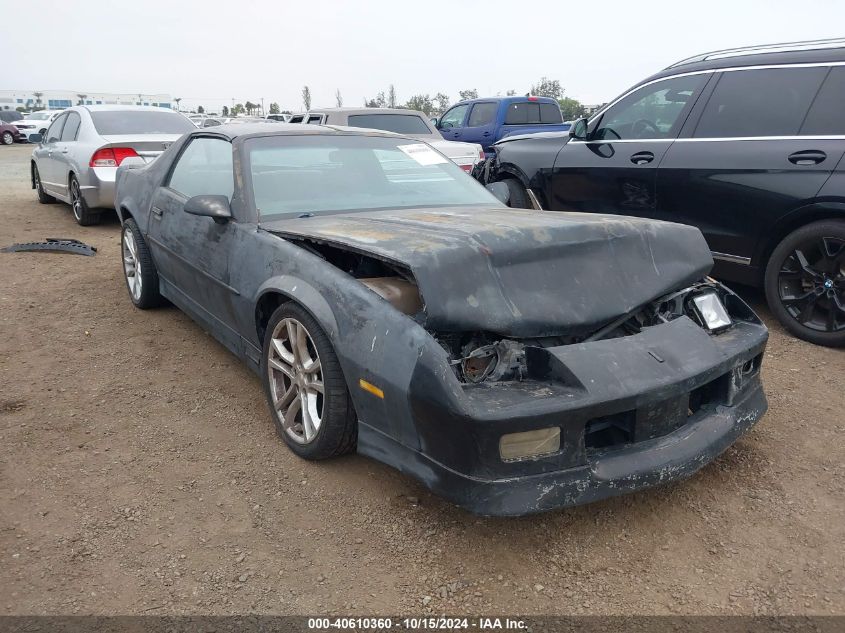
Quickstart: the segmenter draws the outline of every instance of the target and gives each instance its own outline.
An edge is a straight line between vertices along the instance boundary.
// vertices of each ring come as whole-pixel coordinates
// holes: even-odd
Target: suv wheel
[[[816,344],[836,347],[845,346],[845,220],[827,220],[813,223],[796,230],[781,241],[770,256],[765,275],[765,288],[768,304],[779,321],[792,333],[799,338]]]

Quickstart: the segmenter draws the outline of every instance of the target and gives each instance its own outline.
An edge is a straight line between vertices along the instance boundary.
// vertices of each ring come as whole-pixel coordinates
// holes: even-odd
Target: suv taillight
[[[114,148],[102,148],[98,150],[92,155],[89,166],[94,167],[118,167],[125,158],[138,156],[137,152],[132,148],[126,147],[116,147]]]

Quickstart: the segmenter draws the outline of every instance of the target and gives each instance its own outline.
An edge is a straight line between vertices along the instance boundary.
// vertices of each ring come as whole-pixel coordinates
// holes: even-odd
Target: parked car
[[[267,119],[272,120],[278,122],[288,122],[291,116],[290,114],[282,113],[271,113],[266,116]]]
[[[39,134],[44,135],[50,124],[64,110],[43,110],[28,114],[24,117],[13,122],[18,129],[27,141],[30,134]]]
[[[616,213],[691,224],[702,230],[716,261],[714,275],[725,280],[764,287],[770,310],[790,332],[802,339],[822,345],[845,346],[845,108],[845,40],[720,51],[681,61],[637,84],[588,120],[579,120],[567,134],[505,139],[495,146],[496,159],[482,171],[485,182],[503,180],[511,189],[512,205],[527,207],[533,195],[544,209]]]
[[[122,260],[129,297],[137,308],[148,309],[166,298],[192,317],[260,375],[276,430],[293,452],[306,459],[321,459],[355,451],[392,465],[473,512],[494,515],[522,514],[595,500],[686,477],[714,458],[759,420],[767,406],[759,375],[768,332],[746,303],[707,276],[713,261],[699,230],[684,225],[610,216],[509,209],[440,153],[415,138],[372,130],[310,126],[235,125],[187,133],[151,165],[118,169],[116,199],[122,229]]]
[[[9,145],[25,140],[16,126],[0,120],[0,144]]]
[[[19,112],[15,110],[0,110],[0,122],[8,123],[12,123],[23,118],[23,115]]]
[[[76,221],[81,225],[97,224],[100,220],[101,209],[114,208],[114,180],[117,169],[127,158],[142,163],[151,162],[183,134],[196,128],[186,117],[170,110],[149,106],[94,105],[70,107],[54,119],[44,135],[31,135],[30,140],[38,143],[31,156],[31,180],[39,201],[44,204],[60,200],[70,204]]]
[[[471,172],[474,165],[484,157],[480,144],[449,141],[444,140],[423,112],[405,109],[377,108],[325,108],[307,112],[301,123],[348,126],[394,132],[422,140],[435,148],[453,161],[466,172]]]
[[[556,100],[548,97],[520,96],[475,99],[463,101],[453,106],[438,119],[437,127],[444,139],[476,143],[480,144],[486,152],[490,152],[491,145],[501,139],[513,134],[529,134],[542,132],[565,131],[569,129],[569,122],[564,124],[559,105]]]

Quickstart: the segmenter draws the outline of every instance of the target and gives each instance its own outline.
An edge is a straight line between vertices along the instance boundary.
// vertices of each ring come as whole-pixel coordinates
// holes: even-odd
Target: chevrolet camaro
[[[699,230],[685,225],[619,216],[512,209],[467,174],[426,143],[396,134],[338,127],[278,124],[222,126],[188,132],[148,165],[131,159],[118,169],[115,205],[122,223],[122,267],[131,301],[143,310],[168,301],[183,310],[260,376],[277,432],[294,453],[306,459],[322,459],[356,451],[396,467],[457,504],[483,515],[519,515],[592,501],[687,477],[716,457],[761,418],[767,406],[759,374],[768,331],[742,299],[707,276],[714,262]]]

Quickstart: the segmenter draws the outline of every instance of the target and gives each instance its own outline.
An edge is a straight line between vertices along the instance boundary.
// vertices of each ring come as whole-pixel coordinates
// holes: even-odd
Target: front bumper
[[[362,421],[359,427],[359,450],[416,477],[436,493],[479,515],[520,515],[586,503],[688,477],[715,458],[758,421],[768,408],[760,379],[760,364],[768,335],[762,324],[741,322],[722,334],[712,336],[684,317],[633,336],[547,349],[532,361],[543,370],[524,382],[464,388],[463,394],[452,393],[435,371],[429,375],[425,363],[418,365],[408,395],[420,441],[419,447],[407,446]],[[559,426],[561,449],[552,455],[505,463],[499,456],[499,441],[503,434]],[[627,437],[608,443],[595,431],[610,422],[628,429]]]

